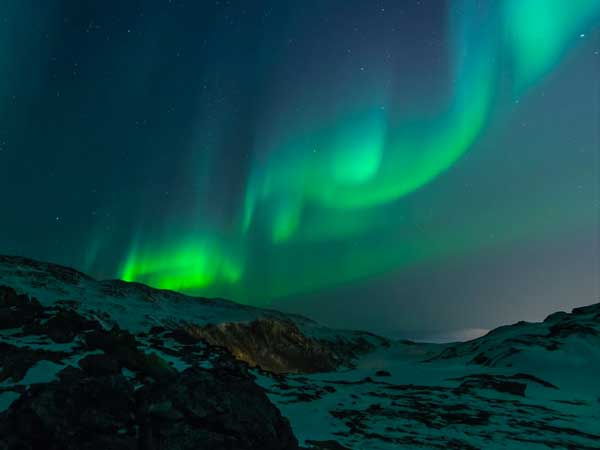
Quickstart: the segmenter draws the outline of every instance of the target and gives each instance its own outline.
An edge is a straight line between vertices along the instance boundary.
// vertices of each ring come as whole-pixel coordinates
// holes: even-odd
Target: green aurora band
[[[578,39],[582,28],[599,19],[600,2],[596,0],[506,0],[481,11],[471,2],[453,2],[448,15],[449,94],[435,109],[413,117],[398,113],[382,81],[387,73],[359,88],[351,103],[342,100],[330,113],[317,114],[311,119],[296,118],[293,109],[282,101],[280,113],[287,128],[261,122],[254,146],[256,150],[239,210],[228,228],[211,226],[198,215],[202,227],[181,224],[178,217],[170,217],[162,233],[139,229],[117,277],[127,281],[140,281],[156,287],[204,295],[226,296],[250,303],[265,303],[288,296],[346,282],[425,260],[482,246],[483,239],[475,231],[449,225],[444,234],[419,235],[394,232],[401,219],[394,211],[398,204],[453,166],[475,144],[495,110],[495,93],[500,82],[498,74],[510,70],[510,89],[518,99],[555,68]],[[499,240],[515,237],[498,230]],[[494,218],[482,219],[486,226],[495,226]],[[357,86],[345,86],[350,92]]]

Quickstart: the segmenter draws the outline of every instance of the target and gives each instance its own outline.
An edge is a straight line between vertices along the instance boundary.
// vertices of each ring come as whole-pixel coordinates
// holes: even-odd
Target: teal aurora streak
[[[393,103],[388,81],[395,75],[384,69],[360,85],[341,80],[339,104],[318,112],[318,90],[303,94],[302,102],[316,114],[297,115],[290,99],[280,99],[276,120],[263,119],[257,126],[252,165],[240,205],[228,228],[212,227],[202,212],[201,194],[197,224],[181,223],[179,216],[166,217],[163,231],[138,229],[118,276],[125,280],[143,282],[157,287],[208,295],[221,295],[256,303],[345,282],[451,252],[459,252],[480,244],[480,238],[450,227],[445,235],[429,236],[428,245],[419,244],[410,234],[395,234],[399,219],[395,213],[398,204],[453,166],[471,148],[495,112],[496,91],[500,83],[512,91],[514,98],[522,97],[558,65],[578,39],[583,28],[598,20],[600,4],[597,0],[507,0],[482,9],[469,2],[452,2],[447,19],[447,69],[448,95],[433,108],[414,114]],[[498,75],[509,71],[508,81]]]

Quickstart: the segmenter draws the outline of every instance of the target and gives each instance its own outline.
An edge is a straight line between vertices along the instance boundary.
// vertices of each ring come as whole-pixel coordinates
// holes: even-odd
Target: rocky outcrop
[[[210,371],[197,368],[189,368],[180,373],[174,381],[166,385],[150,384],[136,392],[139,402],[138,416],[143,423],[142,436],[155,444],[147,449],[197,449],[199,441],[203,443],[204,448],[217,449],[280,449],[291,450],[297,448],[297,442],[291,431],[288,421],[282,417],[279,411],[268,399],[263,391],[249,378],[237,370],[225,369]]]
[[[200,449],[221,450],[292,450],[297,448],[297,442],[292,433],[289,424],[267,398],[263,391],[241,372],[214,372],[197,368],[185,370],[176,376],[171,383],[151,383],[137,390],[128,378],[111,370],[89,371],[69,367],[60,372],[58,381],[31,386],[0,418],[1,450],[106,450],[196,450]]]
[[[40,361],[44,360],[58,363],[68,355],[63,352],[58,352],[41,349],[32,349],[28,347],[20,347],[3,342],[0,342],[0,383],[6,380],[11,380],[15,382],[21,381],[24,377],[28,370]]]
[[[19,319],[19,325],[37,323],[27,332],[47,334],[57,343],[69,343],[81,332],[85,332],[95,325],[87,319],[97,319],[105,329],[117,326],[135,333],[146,332],[155,327],[185,332],[194,340],[225,348],[241,360],[253,366],[280,373],[307,373],[333,370],[341,366],[351,367],[354,359],[381,346],[389,345],[387,340],[369,333],[354,331],[330,330],[303,316],[244,305],[218,298],[191,297],[177,292],[155,289],[142,284],[113,280],[98,281],[84,274],[65,267],[24,258],[0,255],[0,279],[3,283],[18,287],[20,292],[39,297],[42,305],[55,307],[64,311],[47,323],[35,320],[35,310]],[[0,306],[0,328],[14,326],[16,320],[11,311]]]
[[[0,395],[7,392],[17,397],[0,416],[0,450],[159,450],[231,450],[295,450],[297,442],[288,423],[255,382],[244,363],[238,361],[225,351],[189,339],[174,350],[177,339],[164,346],[168,334],[181,338],[182,334],[155,327],[150,333],[134,334],[117,326],[107,330],[97,320],[83,316],[66,304],[43,307],[37,300],[18,294],[11,287],[0,287],[0,307],[6,320],[0,348]],[[59,371],[56,376],[37,364],[46,361]],[[180,363],[179,369],[164,359],[167,355]],[[27,381],[30,371],[36,374],[35,381]],[[184,368],[185,360],[190,367]]]
[[[35,299],[31,299],[25,295],[18,295],[16,291],[12,288],[7,286],[0,286],[0,329],[8,329],[27,325],[39,318],[42,312],[42,305]]]
[[[354,358],[373,350],[377,346],[367,340],[362,333],[344,338],[328,339],[307,338],[292,321],[273,318],[265,318],[247,322],[222,323],[217,325],[211,324],[202,327],[186,326],[181,330],[193,339],[200,339],[212,345],[220,346],[229,350],[234,357],[255,367],[275,373],[309,373],[333,371],[342,365],[350,366]],[[386,340],[372,335],[380,345],[386,345]]]
[[[247,323],[227,323],[216,325],[209,325],[202,327],[186,327],[185,331],[192,337],[204,340],[210,344],[225,347],[238,359],[244,361],[252,366],[258,366],[263,369],[279,373],[290,372],[303,372],[307,373],[334,370],[340,362],[331,348],[314,339],[306,338],[292,322],[275,319],[260,319]]]
[[[120,327],[109,314],[82,308],[83,301],[72,298],[41,302],[4,285],[0,290],[0,320],[7,342],[0,342],[0,381],[7,382],[0,390],[0,396],[9,392],[12,404],[0,415],[0,450],[141,449],[147,450],[224,449],[252,450],[256,449],[291,450],[299,448],[289,424],[257,384],[247,365],[267,370],[262,374],[299,372],[304,373],[335,370],[340,364],[350,364],[353,357],[374,348],[378,340],[368,334],[348,332],[343,336],[325,333],[329,339],[308,337],[295,322],[272,314],[253,320],[201,325],[168,321],[137,332]],[[59,270],[60,280],[88,283],[89,279],[67,270]],[[333,442],[318,443],[312,448],[330,448]],[[152,289],[145,287],[144,303]]]

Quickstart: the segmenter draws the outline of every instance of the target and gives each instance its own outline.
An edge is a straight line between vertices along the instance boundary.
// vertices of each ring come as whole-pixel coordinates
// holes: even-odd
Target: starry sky
[[[0,253],[22,255],[69,265],[99,278],[117,278],[198,295],[224,297],[250,304],[306,314],[329,325],[411,337],[476,335],[479,331],[516,320],[539,320],[552,311],[599,301],[600,205],[600,2],[596,0],[334,0],[270,1],[112,0],[83,2],[76,0],[4,0],[0,8]]]

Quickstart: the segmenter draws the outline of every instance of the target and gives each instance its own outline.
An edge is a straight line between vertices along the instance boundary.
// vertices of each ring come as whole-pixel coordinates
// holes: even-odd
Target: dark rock
[[[88,374],[94,376],[115,375],[120,373],[121,367],[119,363],[116,360],[109,356],[104,354],[92,355],[88,355],[79,361],[79,366]]]
[[[229,376],[253,379],[253,376],[250,374],[248,365],[245,361],[236,360],[228,351],[222,351],[213,355],[212,364],[216,372]]]
[[[572,335],[582,336],[598,336],[599,332],[595,329],[590,326],[575,322],[564,321],[556,324],[550,327],[548,336],[555,338],[566,338]]]
[[[149,333],[152,335],[157,335],[163,333],[167,331],[166,328],[165,328],[161,326],[154,326],[150,328]]]
[[[54,341],[58,343],[64,343],[71,342],[79,334],[91,330],[100,330],[101,326],[98,321],[86,319],[75,311],[71,310],[61,310],[49,319],[45,325],[46,334]]]
[[[567,313],[563,311],[558,311],[551,314],[545,318],[543,322],[546,323],[553,322],[557,322],[564,319],[568,317]]]
[[[48,360],[56,363],[60,363],[62,359],[66,358],[68,354],[61,352],[56,352],[45,350],[34,350],[27,347],[18,347],[0,341],[0,383],[10,378],[15,382],[21,381],[29,369],[41,360]]]
[[[131,370],[158,381],[168,382],[173,380],[177,374],[177,370],[171,367],[165,360],[155,353],[151,353],[147,354],[142,352],[135,352],[137,353],[132,353],[125,359],[120,359],[121,364]]]
[[[195,335],[194,328],[187,328],[187,331],[183,329],[179,328],[165,335],[170,338],[183,345],[193,345],[199,342],[200,337]]]
[[[250,379],[229,373],[218,373],[196,368],[191,368],[181,372],[172,383],[147,385],[136,392],[139,407],[138,416],[142,427],[141,434],[146,441],[152,441],[153,448],[185,450],[197,449],[199,441],[206,445],[199,448],[251,450],[256,449],[297,449],[297,444],[288,422],[270,402],[262,390]]]
[[[383,370],[378,370],[377,372],[376,370],[375,376],[382,377],[387,377],[391,376],[391,373],[389,371]]]
[[[483,353],[479,353],[472,359],[472,363],[479,364],[477,365],[487,366],[491,365],[491,360],[488,356]]]
[[[137,340],[130,332],[115,328],[109,331],[103,330],[96,330],[86,334],[85,339],[87,347],[94,350],[98,349],[102,350],[117,362],[120,366],[125,367],[144,376],[149,377],[157,381],[166,381],[175,377],[177,371],[171,367],[167,362],[155,353],[145,353],[139,350]]]
[[[477,354],[469,363],[490,367],[497,367],[501,361],[505,360],[509,357],[521,352],[521,350],[513,346],[509,346],[501,352],[491,358],[483,352]]]
[[[255,320],[249,323],[225,323],[217,325],[210,324],[203,327],[188,327],[184,330],[191,336],[197,339],[202,339],[210,344],[225,347],[238,359],[246,362],[251,366],[258,366],[263,369],[278,373],[297,372],[317,372],[334,370],[338,364],[337,358],[333,351],[320,341],[304,336],[293,322],[271,318]]]
[[[126,350],[137,350],[137,343],[135,337],[126,330],[125,330],[116,327],[108,331],[107,330],[99,329],[86,334],[85,339],[86,344],[91,350],[99,349],[109,354],[116,353]]]
[[[558,387],[551,383],[541,379],[541,378],[529,374],[519,373],[508,377],[514,379],[523,380],[535,383],[547,388],[558,390]]]
[[[82,378],[82,370],[73,366],[69,365],[57,374],[59,380],[66,383],[75,382]]]
[[[82,370],[70,369],[67,376],[60,375],[59,381],[40,385],[34,385],[12,404],[7,412],[0,417],[0,432],[8,444],[9,449],[53,450],[108,449],[136,449],[136,439],[133,388],[122,375],[107,377],[87,377]]]
[[[577,315],[587,315],[596,314],[600,313],[600,303],[596,303],[596,304],[589,305],[575,308],[572,310],[572,314]]]
[[[32,386],[0,416],[0,434],[2,438],[1,449],[54,450],[193,450],[200,449],[223,450],[296,450],[297,443],[287,422],[258,386],[249,378],[199,369],[186,369],[171,383],[151,383],[134,392],[132,384],[121,374],[105,374],[69,367],[59,373],[58,381]],[[92,355],[96,358],[87,357],[83,367],[97,367],[101,355]]]
[[[42,305],[34,298],[30,298],[25,295],[19,295],[13,288],[6,286],[0,286],[0,329],[8,329],[21,327],[31,323],[42,313],[43,309]]]
[[[16,290],[11,287],[7,286],[0,286],[0,307],[7,307],[20,306],[23,302],[22,296],[19,296],[16,291]]]
[[[0,309],[0,329],[6,329],[17,328],[19,325],[16,318],[14,316],[13,312],[10,308],[4,307]]]
[[[456,380],[463,380],[459,387],[455,389],[459,392],[469,392],[473,389],[487,389],[494,390],[501,393],[506,393],[519,396],[524,396],[528,384],[522,382],[514,381],[515,377],[504,376],[498,375],[498,376],[487,374],[476,374],[459,378]]]

